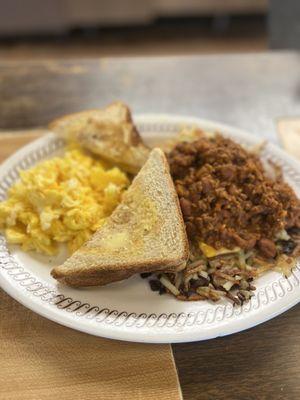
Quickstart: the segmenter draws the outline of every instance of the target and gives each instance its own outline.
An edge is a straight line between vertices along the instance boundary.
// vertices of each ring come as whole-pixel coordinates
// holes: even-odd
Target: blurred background
[[[137,0],[0,0],[0,59],[9,61],[27,59],[56,58],[72,58],[108,56],[133,56],[246,52],[258,52],[270,49],[293,49],[300,48],[300,0],[294,0]]]

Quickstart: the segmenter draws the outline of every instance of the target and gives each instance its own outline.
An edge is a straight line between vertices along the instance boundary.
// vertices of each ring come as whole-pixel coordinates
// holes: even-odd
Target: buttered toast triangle
[[[54,121],[49,125],[49,129],[66,139],[71,140],[75,140],[83,147],[111,162],[117,164],[129,173],[137,173],[148,158],[150,151],[143,142],[133,122],[129,108],[123,102],[116,102],[103,109],[90,110],[76,113],[65,116]]]
[[[188,258],[188,243],[178,199],[169,171],[167,160],[162,150],[156,148],[151,152],[147,161],[133,181],[128,190],[124,193],[122,201],[108,219],[104,226],[95,233],[92,238],[71,256],[64,264],[53,269],[51,273],[53,277],[61,282],[75,287],[101,285],[125,279],[136,273],[160,271],[177,271],[183,269]]]

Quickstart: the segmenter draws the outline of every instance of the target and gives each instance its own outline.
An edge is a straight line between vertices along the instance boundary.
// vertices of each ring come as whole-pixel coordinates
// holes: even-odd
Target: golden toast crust
[[[49,129],[68,140],[75,140],[84,148],[120,166],[129,173],[137,173],[149,156],[150,150],[143,142],[133,122],[130,110],[123,102],[115,102],[103,109],[88,110],[64,116],[55,120],[49,124]]]
[[[62,282],[72,286],[87,286],[102,285],[127,278],[136,273],[160,271],[177,271],[183,268],[188,258],[189,248],[177,194],[169,171],[169,167],[164,153],[159,149],[154,149],[151,153],[147,162],[133,181],[128,191],[124,194],[122,203],[117,207],[104,226],[94,234],[92,238],[69,258],[62,266],[57,267],[52,270],[52,276]]]

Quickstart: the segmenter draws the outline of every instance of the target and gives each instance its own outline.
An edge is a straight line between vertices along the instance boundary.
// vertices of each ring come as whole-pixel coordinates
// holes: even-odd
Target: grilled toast
[[[133,122],[129,108],[123,102],[116,102],[103,109],[90,110],[76,113],[65,116],[54,121],[49,125],[49,129],[66,139],[75,140],[83,147],[111,162],[115,163],[121,167],[126,171],[134,174],[138,172],[149,156],[150,151],[143,142]]]
[[[147,161],[133,181],[128,190],[124,193],[122,201],[105,223],[95,234],[62,265],[54,268],[51,273],[53,277],[63,283],[76,287],[102,285],[125,279],[136,273],[160,271],[176,272],[184,268],[188,257],[188,241],[177,195],[169,171],[169,167],[165,156],[162,150],[156,148],[151,152]]]

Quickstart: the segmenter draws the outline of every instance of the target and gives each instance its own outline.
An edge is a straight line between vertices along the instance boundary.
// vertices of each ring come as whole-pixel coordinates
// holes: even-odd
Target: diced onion
[[[200,271],[197,273],[203,277],[203,278],[207,279],[208,277],[208,273],[205,271]]]
[[[180,294],[179,290],[173,285],[165,275],[162,275],[160,279],[160,281],[172,294],[176,296]]]
[[[226,283],[222,285],[225,290],[228,291],[231,289],[234,284],[234,282],[228,281]]]
[[[287,230],[282,229],[284,230],[282,230],[276,234],[276,239],[281,240],[289,240],[291,238],[286,231]]]

